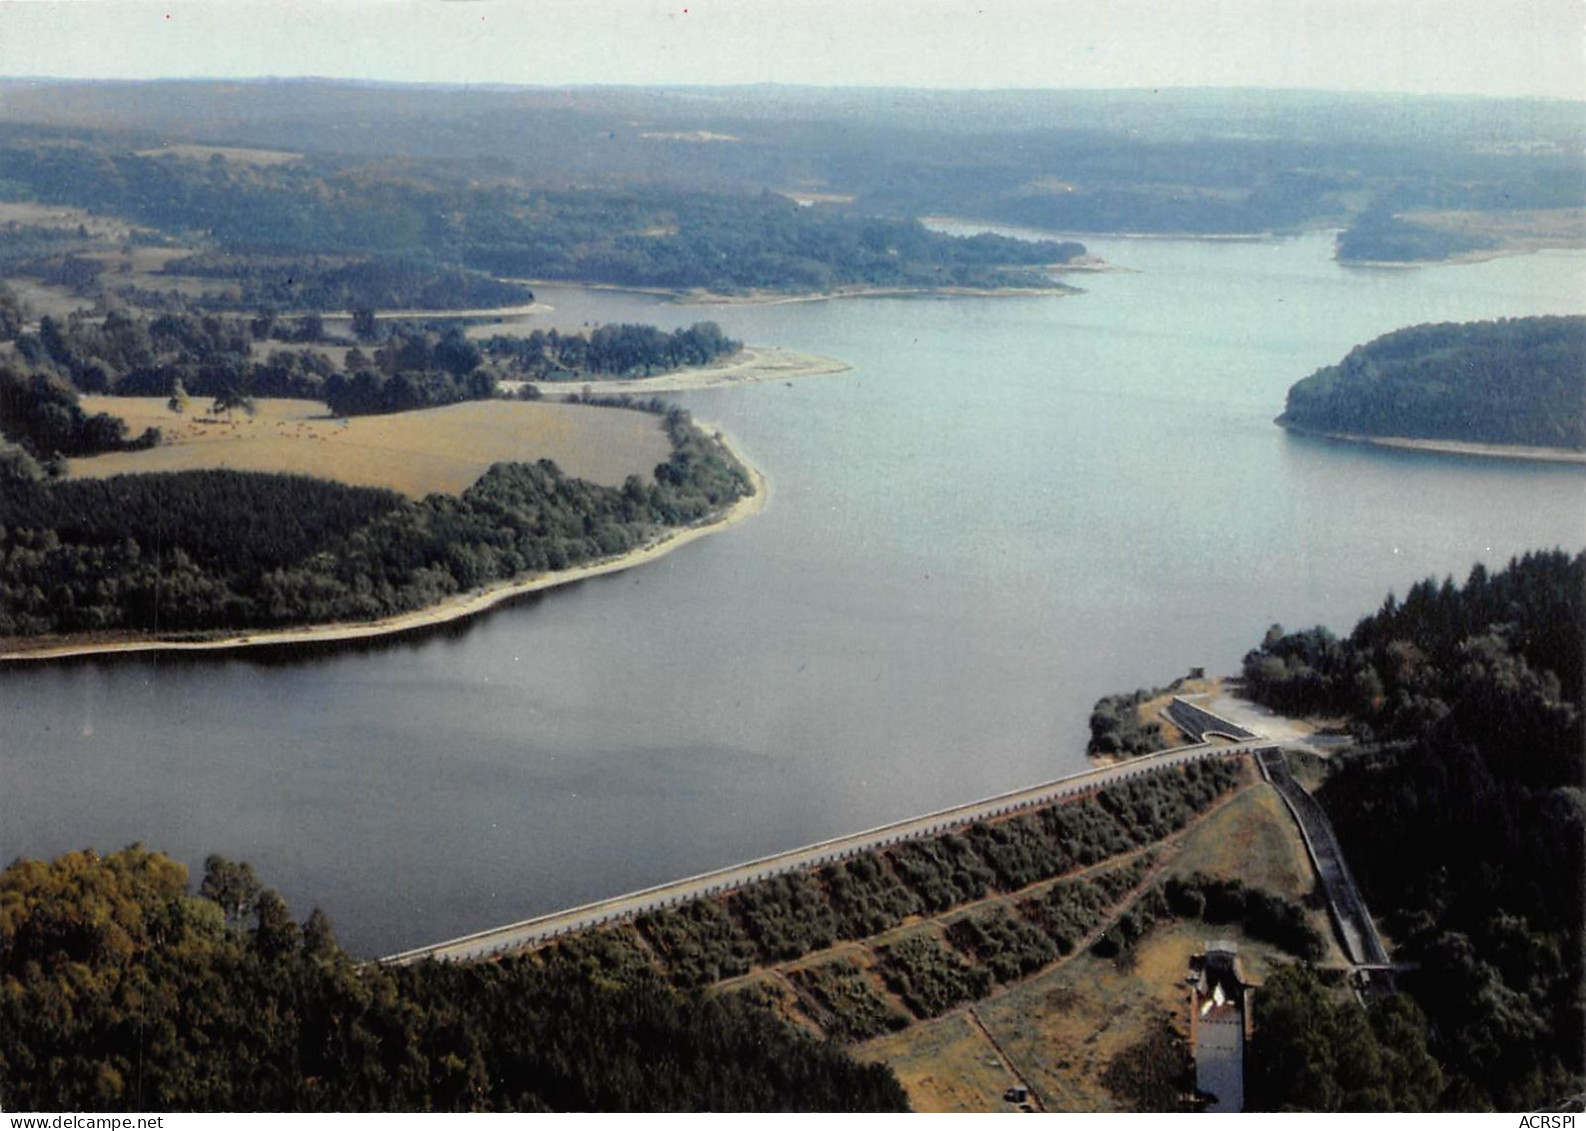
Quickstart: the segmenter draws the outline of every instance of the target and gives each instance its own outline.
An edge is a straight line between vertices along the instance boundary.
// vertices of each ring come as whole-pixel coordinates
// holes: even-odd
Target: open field
[[[175,291],[189,298],[236,293],[233,280],[159,274],[168,261],[194,253],[192,247],[132,246],[129,241],[137,226],[119,217],[92,213],[73,207],[25,202],[0,202],[0,227],[10,224],[58,229],[71,234],[83,230],[98,249],[77,252],[81,257],[104,265],[99,282],[110,293],[130,285],[162,293]],[[74,311],[94,308],[94,300],[76,295],[70,287],[45,284],[36,279],[13,275],[5,281],[23,300],[35,318],[47,315],[61,319]]]
[[[387,487],[416,498],[432,492],[461,493],[495,462],[552,459],[568,474],[617,487],[630,473],[649,479],[654,467],[670,455],[671,445],[655,415],[585,406],[504,401],[469,402],[426,411],[345,419],[331,418],[323,403],[300,400],[259,400],[254,417],[236,411],[231,418],[207,416],[202,398],[195,398],[184,415],[170,412],[163,398],[82,397],[85,411],[111,413],[126,419],[131,435],[157,426],[166,440],[149,451],[112,453],[69,462],[70,478],[106,477],[119,474],[216,468],[306,474],[360,486]]]
[[[1187,831],[1167,872],[1171,875],[1187,876],[1197,871],[1215,878],[1235,879],[1303,904],[1315,887],[1315,875],[1299,831],[1274,787],[1262,781],[1241,792],[1234,800]],[[1345,959],[1324,909],[1307,908],[1307,921],[1322,936],[1326,949],[1321,964],[1343,964]]]
[[[1283,957],[1272,946],[1251,940],[1236,928],[1211,928],[1199,922],[1170,921],[1157,927],[1138,943],[1126,962],[1098,958],[1086,952],[983,1002],[976,1009],[981,1020],[1030,1083],[1049,1111],[1126,1111],[1128,1106],[1101,1081],[1112,1059],[1142,1038],[1157,1019],[1166,1016],[1181,1035],[1188,1033],[1187,1000],[1183,981],[1191,955],[1201,950],[1209,937],[1227,938],[1237,942],[1247,973],[1258,982]],[[1000,1096],[987,1096],[985,1110],[999,1110]]]
[[[231,147],[190,144],[173,144],[136,152],[139,157],[174,156],[203,161],[219,155],[224,161],[259,166],[269,166],[285,164],[302,159],[304,154],[277,150],[243,147]]]
[[[1577,208],[1521,210],[1509,212],[1435,211],[1406,213],[1406,220],[1461,234],[1497,240],[1497,247],[1466,253],[1453,258],[1465,262],[1548,249],[1586,248],[1586,209]]]
[[[1168,873],[1185,876],[1198,871],[1217,878],[1237,879],[1292,899],[1303,899],[1313,887],[1308,858],[1291,819],[1275,789],[1264,781],[1251,786],[1214,814],[1185,833]]]

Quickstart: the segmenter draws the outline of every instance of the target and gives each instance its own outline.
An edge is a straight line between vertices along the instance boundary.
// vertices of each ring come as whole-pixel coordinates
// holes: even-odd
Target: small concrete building
[[[1238,1112],[1244,1109],[1244,1074],[1245,1050],[1252,1033],[1253,986],[1246,979],[1235,942],[1221,940],[1208,941],[1202,954],[1192,956],[1188,980],[1190,1012],[1190,1051],[1195,1063],[1197,1091],[1209,1097],[1208,1112]]]

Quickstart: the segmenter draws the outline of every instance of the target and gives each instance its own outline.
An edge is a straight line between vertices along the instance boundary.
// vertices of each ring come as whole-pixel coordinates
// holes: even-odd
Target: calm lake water
[[[1168,681],[1194,664],[1230,672],[1271,622],[1347,629],[1391,590],[1540,547],[1586,545],[1586,469],[1383,452],[1292,437],[1271,424],[1291,383],[1374,336],[1407,323],[1581,311],[1586,255],[1555,253],[1412,271],[1343,269],[1330,261],[1330,236],[1273,242],[1088,241],[1094,251],[1131,271],[1077,277],[1088,293],[1071,298],[866,300],[753,307],[681,308],[638,296],[545,289],[555,324],[640,319],[669,327],[711,317],[737,337],[843,357],[849,374],[680,397],[697,415],[725,426],[773,481],[765,515],[642,569],[568,588],[432,635],[330,653],[94,662],[0,671],[0,857],[147,842],[198,868],[209,851],[247,860],[303,914],[321,904],[355,952],[383,953],[612,894],[1082,769],[1088,709],[1100,694]]]

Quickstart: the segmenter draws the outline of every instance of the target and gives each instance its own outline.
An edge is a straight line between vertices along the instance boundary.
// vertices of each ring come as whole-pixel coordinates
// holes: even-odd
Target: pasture
[[[355,485],[391,488],[416,499],[433,492],[460,494],[495,462],[553,459],[566,474],[617,487],[632,473],[650,482],[654,466],[669,457],[672,447],[657,415],[591,406],[497,400],[468,402],[435,409],[387,415],[333,418],[321,402],[261,398],[254,413],[209,414],[207,400],[194,397],[184,414],[171,412],[165,399],[86,396],[80,399],[85,412],[108,412],[125,420],[131,436],[155,426],[165,437],[159,446],[148,451],[112,453],[69,461],[69,478],[100,478],[123,474],[219,468],[304,474]]]

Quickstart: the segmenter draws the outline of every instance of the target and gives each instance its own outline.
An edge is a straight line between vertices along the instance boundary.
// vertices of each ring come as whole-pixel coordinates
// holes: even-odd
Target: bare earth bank
[[[1295,434],[1330,440],[1396,449],[1525,461],[1564,463],[1586,465],[1586,453],[1576,449],[1482,443],[1461,441],[1315,431],[1279,421],[1280,426]]]

